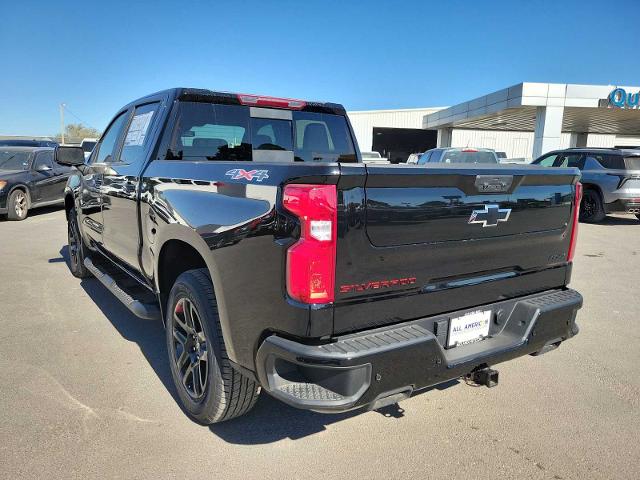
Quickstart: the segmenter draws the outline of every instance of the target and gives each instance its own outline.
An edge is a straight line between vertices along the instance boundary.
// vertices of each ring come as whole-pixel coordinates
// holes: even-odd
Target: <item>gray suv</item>
[[[584,192],[580,210],[580,220],[593,223],[602,221],[607,213],[618,212],[625,212],[634,214],[640,220],[640,150],[634,149],[599,148],[573,148],[564,150],[552,151],[536,159],[533,164],[549,167],[576,167],[581,170]]]

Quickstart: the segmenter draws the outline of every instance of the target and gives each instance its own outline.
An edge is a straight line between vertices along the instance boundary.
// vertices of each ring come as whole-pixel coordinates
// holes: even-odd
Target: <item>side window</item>
[[[175,114],[174,125],[171,132],[166,134],[164,159],[173,160],[252,161],[325,161],[356,162],[356,156],[346,116],[314,112],[292,111],[291,120],[280,118],[251,117],[249,106],[192,102],[179,102]]]
[[[53,169],[53,151],[45,151],[37,153],[33,168],[36,171],[44,167],[48,167],[49,169]]]
[[[536,162],[537,165],[545,166],[546,167],[550,167],[554,166],[554,164],[558,156],[558,154],[551,154],[542,158],[540,161]]]
[[[444,150],[434,150],[428,160],[430,164],[431,163],[439,162],[441,157]]]
[[[102,137],[100,143],[96,146],[97,152],[94,153],[92,157],[92,163],[109,163],[114,161],[113,156],[116,152],[117,148],[117,140],[119,139],[127,117],[127,112],[122,112],[112,123]]]
[[[617,155],[613,155],[591,154],[588,156],[595,158],[604,168],[611,169],[616,169],[623,170],[626,168],[623,156]]]
[[[417,163],[422,165],[423,164],[428,163],[431,156],[433,152],[430,151],[423,154],[422,155],[419,159]]]
[[[567,154],[562,156],[557,166],[562,167],[574,167],[582,169],[584,164],[584,159],[583,154],[579,153],[574,154]]]
[[[159,106],[158,102],[140,106],[136,108],[125,137],[120,160],[127,163],[137,163],[142,161],[148,145],[148,134],[150,133],[152,124]]]

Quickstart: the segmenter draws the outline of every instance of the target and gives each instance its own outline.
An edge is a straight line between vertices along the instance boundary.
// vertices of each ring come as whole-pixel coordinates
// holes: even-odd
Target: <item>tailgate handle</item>
[[[480,193],[501,193],[506,192],[510,189],[513,182],[513,175],[476,175],[475,186]]]

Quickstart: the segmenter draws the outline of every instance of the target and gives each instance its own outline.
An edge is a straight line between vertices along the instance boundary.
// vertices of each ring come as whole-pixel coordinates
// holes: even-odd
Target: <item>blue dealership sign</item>
[[[627,93],[625,89],[621,88],[616,88],[610,93],[608,99],[609,101],[609,105],[614,106],[620,108],[630,108],[634,109],[639,108],[640,92],[632,93]]]

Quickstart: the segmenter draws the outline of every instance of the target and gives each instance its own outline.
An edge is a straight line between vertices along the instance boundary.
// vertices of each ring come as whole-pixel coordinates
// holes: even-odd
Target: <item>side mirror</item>
[[[70,166],[79,166],[85,163],[84,151],[81,147],[69,146],[58,146],[55,150],[55,160],[58,164]]]
[[[36,169],[36,171],[41,172],[47,172],[53,170],[51,167],[45,164],[40,164]]]

